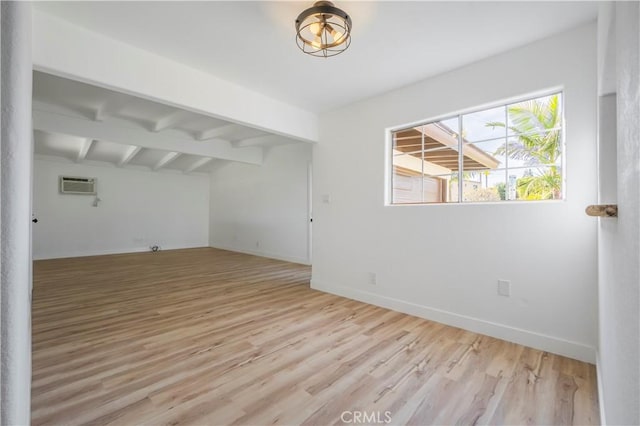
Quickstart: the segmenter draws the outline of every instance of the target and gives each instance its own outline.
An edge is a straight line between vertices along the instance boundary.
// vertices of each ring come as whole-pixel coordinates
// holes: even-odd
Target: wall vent
[[[95,178],[74,177],[66,176],[60,176],[60,193],[67,194],[74,194],[97,195],[97,179]]]

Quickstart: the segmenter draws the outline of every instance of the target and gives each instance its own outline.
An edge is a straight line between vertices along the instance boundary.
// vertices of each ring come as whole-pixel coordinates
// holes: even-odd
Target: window
[[[407,204],[547,200],[563,199],[563,162],[562,93],[555,93],[550,95],[453,116],[442,120],[425,122],[419,125],[392,131],[391,163],[392,167],[391,204]]]

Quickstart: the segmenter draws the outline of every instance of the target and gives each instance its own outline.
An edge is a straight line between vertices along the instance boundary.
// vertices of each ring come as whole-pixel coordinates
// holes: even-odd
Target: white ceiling
[[[408,84],[519,46],[595,19],[598,2],[404,2],[398,1],[380,2],[336,1],[336,5],[347,11],[353,19],[352,45],[344,54],[328,59],[311,57],[300,52],[294,41],[294,23],[296,16],[313,2],[247,2],[243,1],[183,2],[100,2],[86,1],[56,2],[35,2],[37,8],[92,30],[173,59],[275,98],[314,112],[320,112]]]
[[[62,160],[81,163],[98,163],[109,166],[159,171],[191,173],[207,172],[229,161],[261,164],[265,151],[274,146],[301,142],[248,127],[90,85],[34,71],[33,82],[33,110],[35,154],[41,158],[55,157]]]

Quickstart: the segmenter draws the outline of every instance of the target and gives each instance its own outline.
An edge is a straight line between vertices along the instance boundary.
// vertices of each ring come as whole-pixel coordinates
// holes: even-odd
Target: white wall
[[[259,166],[237,163],[229,163],[211,173],[210,216],[210,245],[214,247],[303,263],[309,263],[308,206],[308,170],[311,159],[311,144],[294,144],[275,147],[266,152],[263,165]]]
[[[212,116],[298,139],[317,141],[318,126],[316,115],[310,112],[221,79],[212,75],[150,52],[105,36],[35,9],[33,15],[33,59],[34,69],[163,103],[187,110]]]
[[[31,261],[31,224],[28,217],[31,206],[32,157],[33,148],[31,126],[32,71],[31,40],[31,2],[1,2],[0,7],[0,89],[0,227],[0,425],[24,425],[30,423],[31,359],[31,292],[32,286]]]
[[[209,183],[208,176],[150,172],[70,163],[36,160],[34,168],[34,210],[39,222],[33,226],[33,254],[35,259],[82,256],[149,250],[149,245],[158,244],[164,249],[170,249],[208,246],[208,234]],[[94,177],[98,178],[98,195],[102,200],[97,207],[92,207],[94,196],[59,194],[58,179],[60,175]]]
[[[596,221],[583,213],[586,205],[596,202],[596,35],[594,23],[377,97],[322,115],[319,141],[313,151],[314,189],[313,287],[591,362],[595,361],[596,329]],[[566,202],[515,203],[463,205],[385,206],[385,129],[563,85],[566,116],[567,178]],[[511,298],[496,295],[497,279],[512,280]],[[370,284],[370,272],[377,274],[377,285]]]
[[[616,219],[600,218],[599,229],[599,351],[598,369],[600,381],[600,400],[603,424],[620,425],[640,425],[640,183],[640,62],[640,5],[636,2],[618,2],[600,13],[599,28],[600,33],[599,55],[614,63],[604,68],[610,75],[600,76],[606,81],[614,81],[616,94],[602,97],[600,113],[600,199],[604,202],[618,202],[620,216]],[[600,87],[606,93],[606,87]]]

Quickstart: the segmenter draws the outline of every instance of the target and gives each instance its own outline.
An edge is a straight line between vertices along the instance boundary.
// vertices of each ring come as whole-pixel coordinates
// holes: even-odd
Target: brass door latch
[[[605,204],[603,205],[589,205],[585,210],[586,214],[590,216],[601,217],[618,217],[618,206],[615,204]]]

